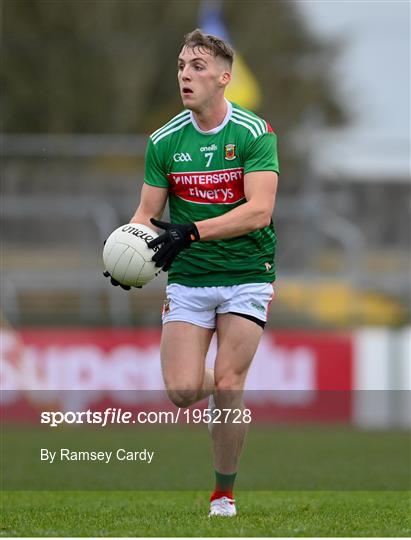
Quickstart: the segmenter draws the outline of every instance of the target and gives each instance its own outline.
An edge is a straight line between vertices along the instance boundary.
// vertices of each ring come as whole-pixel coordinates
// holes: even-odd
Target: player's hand
[[[113,286],[119,286],[123,289],[128,291],[129,289],[130,291],[131,287],[120,283],[112,277],[110,273],[107,270],[103,272],[103,275],[108,278],[110,278],[110,281]]]
[[[152,248],[161,244],[160,248],[151,259],[156,263],[155,266],[162,267],[163,271],[168,271],[176,256],[184,249],[188,248],[192,242],[200,240],[200,236],[197,228],[194,223],[184,224],[173,224],[156,220],[157,219],[151,218],[150,221],[153,225],[165,231],[165,232],[149,242],[147,247]]]
[[[119,286],[124,290],[129,291],[131,288],[131,286],[121,284],[111,276],[109,272],[107,270],[103,272],[103,275],[108,278],[110,278],[110,281],[113,286]],[[135,287],[137,288],[141,288],[141,286],[139,287]]]

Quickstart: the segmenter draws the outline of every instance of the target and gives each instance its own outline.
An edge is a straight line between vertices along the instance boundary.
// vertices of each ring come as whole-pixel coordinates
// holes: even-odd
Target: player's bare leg
[[[215,363],[215,402],[218,409],[244,409],[243,396],[243,390],[248,370],[257,349],[263,330],[255,323],[239,316],[230,314],[218,315],[217,322],[217,355]],[[214,466],[216,473],[216,488],[211,497],[211,508],[210,515],[235,515],[235,506],[231,502],[233,485],[248,426],[245,422],[232,423],[233,415],[229,415],[227,423],[213,423],[212,434],[213,444]],[[215,508],[215,514],[213,514],[213,504],[218,505],[220,500],[224,502],[227,513],[221,513],[221,508]],[[225,413],[219,419],[224,420]]]
[[[203,397],[207,397],[209,396],[215,392],[215,384],[214,369],[209,368],[205,368],[202,392],[202,398],[199,399],[202,399]]]
[[[213,371],[205,368],[205,359],[214,330],[205,328],[189,323],[177,321],[172,321],[163,325],[161,344],[161,362],[164,381],[170,400],[179,407],[186,407],[204,398],[214,391],[214,382]]]

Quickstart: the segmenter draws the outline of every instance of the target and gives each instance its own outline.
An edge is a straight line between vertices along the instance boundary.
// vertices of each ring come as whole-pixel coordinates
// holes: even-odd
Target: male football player
[[[145,176],[139,206],[131,222],[156,226],[163,233],[148,245],[160,247],[152,259],[168,273],[161,345],[162,373],[169,397],[177,407],[186,407],[208,396],[217,409],[243,409],[242,395],[247,373],[262,334],[273,293],[275,274],[274,258],[276,237],[271,218],[274,206],[279,171],[276,146],[276,137],[268,123],[254,114],[225,99],[224,92],[231,79],[233,51],[228,42],[196,30],[186,36],[178,58],[178,82],[184,110],[151,135],[147,146]],[[210,499],[210,516],[236,516],[233,487],[247,426],[247,422],[235,423],[212,423],[212,434],[216,485]],[[205,369],[205,359],[214,331],[217,336],[217,353],[213,370]],[[171,224],[159,221],[168,198]]]

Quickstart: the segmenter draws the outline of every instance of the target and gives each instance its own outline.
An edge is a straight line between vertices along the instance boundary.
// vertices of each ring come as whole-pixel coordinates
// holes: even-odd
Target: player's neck
[[[208,131],[213,129],[219,126],[224,120],[227,113],[228,106],[226,101],[224,97],[216,104],[213,104],[212,107],[207,108],[201,111],[193,111],[194,117],[197,124],[202,131]]]

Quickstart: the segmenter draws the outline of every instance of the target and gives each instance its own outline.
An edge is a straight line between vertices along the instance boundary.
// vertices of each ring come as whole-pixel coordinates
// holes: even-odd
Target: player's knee
[[[196,401],[199,391],[198,389],[192,388],[193,389],[175,390],[169,390],[167,391],[170,401],[175,405],[180,408],[188,407]]]
[[[244,382],[244,375],[234,372],[228,372],[223,375],[216,378],[215,383],[217,392],[222,392],[237,391],[242,390]]]
[[[216,384],[215,399],[216,403],[219,408],[236,408],[241,406],[243,401],[243,389],[244,379],[233,373],[227,373],[226,375],[216,380]]]

